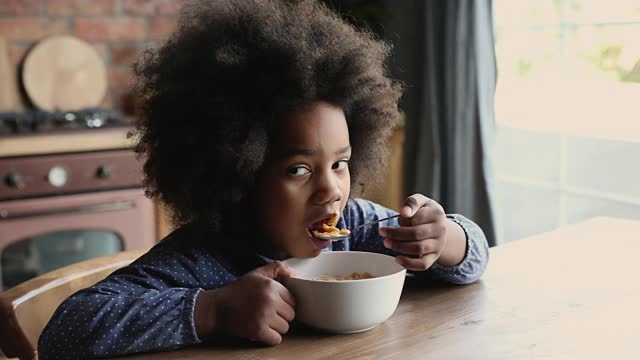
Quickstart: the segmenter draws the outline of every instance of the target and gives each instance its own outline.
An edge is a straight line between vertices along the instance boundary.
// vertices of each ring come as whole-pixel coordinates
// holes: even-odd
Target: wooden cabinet
[[[404,128],[399,128],[389,137],[388,144],[390,152],[387,164],[387,168],[384,174],[384,180],[377,187],[367,190],[363,198],[373,201],[391,209],[398,210],[404,199],[404,193],[403,184],[404,180],[403,173],[403,167],[405,132]]]

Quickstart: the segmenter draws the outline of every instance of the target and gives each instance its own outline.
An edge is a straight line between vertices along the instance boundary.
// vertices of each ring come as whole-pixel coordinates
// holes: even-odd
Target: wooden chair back
[[[80,289],[90,286],[103,279],[114,271],[127,265],[147,251],[149,249],[141,249],[122,252],[92,259],[77,263],[43,274],[0,293],[0,350],[0,360],[3,352],[8,358],[31,359],[37,359],[37,344],[39,336],[56,309],[65,299]]]

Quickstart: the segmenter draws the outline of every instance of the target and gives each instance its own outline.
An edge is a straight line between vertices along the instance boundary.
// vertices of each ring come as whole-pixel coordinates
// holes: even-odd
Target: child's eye
[[[348,164],[348,160],[342,160],[337,162],[332,165],[332,169],[337,170],[343,170],[347,168]]]
[[[310,171],[307,167],[301,166],[295,166],[287,169],[288,174],[295,176],[303,176],[310,173]]]

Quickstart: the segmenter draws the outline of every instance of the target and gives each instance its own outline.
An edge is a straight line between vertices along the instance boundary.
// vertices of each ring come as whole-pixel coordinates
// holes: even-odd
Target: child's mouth
[[[321,238],[314,236],[314,232],[324,232],[323,224],[329,223],[334,217],[334,215],[327,216],[328,217],[313,224],[306,229],[308,235],[315,247],[321,250],[327,247],[331,243],[331,239],[325,238]]]
[[[340,216],[340,213],[336,211],[325,218],[321,220],[314,223],[306,229],[308,235],[315,247],[321,250],[328,247],[332,240],[330,235],[331,234],[327,232],[329,228],[334,228],[337,223]]]
[[[306,229],[313,236],[314,232],[320,232],[321,233],[326,231],[326,226],[334,226],[337,222],[338,218],[337,213],[334,213],[321,220],[314,223]]]
[[[313,244],[317,249],[321,250],[325,248],[331,244],[331,239],[321,238],[320,238],[313,236],[311,232],[307,229],[307,233],[310,239]]]
[[[330,219],[330,217],[328,217],[311,225],[308,229],[309,233],[313,233],[313,231],[319,231],[319,232],[323,231],[323,224],[327,224],[327,223]]]
[[[307,232],[309,233],[311,237],[320,240],[342,240],[351,233],[348,229],[338,229],[336,226],[338,222],[340,214],[337,210],[335,212],[331,214],[325,218],[321,220],[316,222],[307,228]]]

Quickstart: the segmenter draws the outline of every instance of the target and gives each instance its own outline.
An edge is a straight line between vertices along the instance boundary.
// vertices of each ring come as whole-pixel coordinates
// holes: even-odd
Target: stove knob
[[[107,165],[100,165],[96,170],[96,177],[100,179],[107,179],[111,177],[112,171],[111,166]]]
[[[24,182],[22,178],[22,176],[17,173],[11,172],[5,176],[5,184],[9,187],[15,189],[22,189],[24,186]]]
[[[51,168],[47,176],[47,179],[50,184],[56,187],[61,187],[65,185],[69,179],[69,175],[68,171],[64,168],[59,166],[54,166],[56,167]]]

